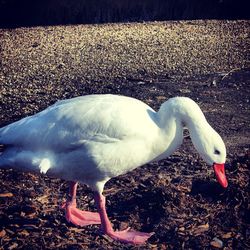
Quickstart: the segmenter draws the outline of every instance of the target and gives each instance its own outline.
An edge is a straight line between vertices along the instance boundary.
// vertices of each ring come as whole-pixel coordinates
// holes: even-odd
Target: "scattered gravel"
[[[46,106],[55,100],[83,94],[87,92],[91,93],[91,85],[96,85],[101,88],[107,83],[124,83],[132,79],[149,78],[174,77],[182,75],[190,75],[226,72],[249,67],[249,21],[177,21],[175,22],[159,22],[131,24],[84,25],[26,28],[21,28],[9,30],[5,29],[0,30],[0,92],[1,102],[5,102],[8,97],[20,99],[14,109],[20,108],[20,102],[31,103],[26,107],[25,115],[42,108],[44,101]],[[90,86],[86,91],[86,85]]]

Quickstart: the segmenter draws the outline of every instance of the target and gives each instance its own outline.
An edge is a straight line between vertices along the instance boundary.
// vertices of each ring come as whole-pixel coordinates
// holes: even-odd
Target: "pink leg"
[[[62,206],[63,209],[65,209],[65,212],[67,221],[79,226],[85,226],[93,224],[100,224],[101,222],[100,218],[99,213],[96,213],[87,211],[83,211],[79,210],[76,206],[76,198],[77,182],[71,182],[70,187],[70,197]]]
[[[151,237],[154,233],[147,233],[135,231],[131,231],[129,227],[128,229],[121,231],[114,231],[110,222],[109,218],[108,218],[105,206],[105,198],[104,196],[100,194],[96,194],[95,196],[95,200],[97,205],[101,220],[101,228],[104,234],[106,234],[112,238],[119,241],[127,243],[137,244],[141,244],[145,243],[147,239]]]

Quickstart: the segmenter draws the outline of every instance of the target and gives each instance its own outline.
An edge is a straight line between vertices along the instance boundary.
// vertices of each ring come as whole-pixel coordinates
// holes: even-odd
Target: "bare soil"
[[[192,145],[187,132],[183,146],[170,157],[157,163],[147,164],[127,174],[113,179],[106,184],[105,191],[108,214],[115,228],[122,229],[129,226],[136,230],[155,232],[146,245],[139,247],[122,244],[100,234],[98,226],[77,227],[68,223],[60,206],[67,196],[68,186],[65,181],[13,170],[0,170],[0,249],[220,249],[250,249],[249,164],[250,153],[249,148],[250,130],[249,126],[250,70],[248,66],[249,38],[249,21],[219,22],[213,21],[207,22],[206,21],[161,23],[132,25],[90,26],[55,27],[9,30],[0,30],[1,51],[0,94],[0,122],[1,126],[41,110],[58,99],[93,93],[106,93],[121,94],[135,97],[144,101],[156,109],[167,99],[173,96],[188,96],[198,102],[212,126],[221,134],[227,147],[228,153],[226,168],[229,184],[227,189],[222,189],[215,180],[213,170],[201,160]],[[112,41],[114,28],[124,39],[107,44],[94,40],[85,47],[89,50],[85,57],[77,56],[77,47],[73,39],[68,42],[70,35],[83,37],[91,37],[102,29],[106,29],[107,41]],[[81,209],[96,210],[91,190],[82,184],[78,191],[78,204]],[[142,39],[136,42],[134,34],[129,34],[133,27],[141,32],[137,37],[148,37],[148,43]],[[58,38],[57,34],[65,30],[64,38]],[[66,43],[69,52],[61,45]],[[126,56],[135,53],[131,60]],[[156,43],[161,53],[156,52]],[[46,38],[41,36],[41,29]],[[169,45],[171,37],[174,42]],[[216,41],[215,36],[222,38]],[[166,31],[169,37],[164,37]],[[114,52],[119,48],[119,54]],[[168,56],[162,53],[170,52]],[[177,46],[179,50],[173,51]]]

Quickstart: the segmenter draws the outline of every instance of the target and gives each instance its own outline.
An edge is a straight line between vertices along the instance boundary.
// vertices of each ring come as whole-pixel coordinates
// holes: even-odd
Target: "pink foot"
[[[106,232],[106,234],[110,236],[110,237],[114,239],[125,243],[138,244],[143,244],[155,233],[147,233],[135,231],[131,231],[129,227],[128,229],[121,231],[116,231]]]
[[[76,207],[76,194],[78,182],[71,182],[70,185],[70,198],[68,198],[67,202],[64,203],[61,207],[61,208],[65,209],[65,212],[67,221],[79,226],[85,226],[93,224],[101,224],[101,221],[99,213],[97,213],[86,211],[82,211],[77,208]]]
[[[111,223],[108,217],[105,206],[106,201],[105,197],[101,194],[100,193],[96,193],[94,197],[97,205],[101,220],[101,230],[102,230],[104,234],[106,234],[115,240],[117,240],[125,243],[138,244],[144,244],[148,238],[149,238],[155,233],[147,233],[135,231],[131,231],[129,227],[128,229],[121,231],[114,231],[112,227]]]
[[[67,202],[62,205],[63,210],[64,209],[65,209],[66,217],[67,221],[73,223],[74,225],[81,226],[85,226],[95,224],[101,224],[101,221],[99,213],[86,211],[78,210],[80,209],[76,208],[75,204],[67,204]]]

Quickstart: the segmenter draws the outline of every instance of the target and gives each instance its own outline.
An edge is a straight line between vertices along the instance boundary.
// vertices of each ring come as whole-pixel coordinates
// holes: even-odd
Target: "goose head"
[[[215,172],[215,175],[220,185],[225,188],[229,185],[228,184],[225,173],[225,167],[224,167],[226,159],[226,148],[224,143],[220,135],[208,124],[206,124],[208,125],[197,130],[198,134],[196,133],[192,135],[192,131],[190,131],[191,133],[192,142],[200,155],[208,165],[212,166]]]
[[[215,172],[216,177],[220,185],[225,188],[229,185],[228,184],[225,173],[226,149],[225,145],[222,139],[218,133],[211,127],[197,103],[195,103],[192,99],[185,97],[174,97],[163,103],[159,111],[160,120],[160,124],[167,124],[169,117],[174,117],[175,122],[182,124],[183,128],[188,128],[192,142],[194,146],[200,155],[208,165],[212,166]]]

